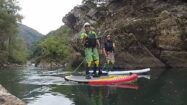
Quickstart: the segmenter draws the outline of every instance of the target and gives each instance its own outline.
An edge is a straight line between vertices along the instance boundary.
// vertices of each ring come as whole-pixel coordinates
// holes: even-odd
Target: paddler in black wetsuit
[[[115,62],[114,54],[115,44],[112,40],[110,33],[109,35],[107,35],[105,40],[103,49],[103,53],[106,59],[107,67],[107,69],[108,71],[113,69],[113,66]]]

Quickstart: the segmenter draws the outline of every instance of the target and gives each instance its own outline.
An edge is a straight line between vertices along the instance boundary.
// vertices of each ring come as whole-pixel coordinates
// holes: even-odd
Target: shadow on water
[[[83,84],[78,84],[73,82],[69,82],[65,81],[62,77],[67,73],[62,70],[44,71],[46,70],[33,70],[25,69],[23,70],[4,70],[0,71],[0,83],[6,88],[13,94],[20,98],[24,101],[29,105],[186,105],[187,103],[185,99],[187,96],[187,69],[171,69],[167,70],[161,69],[154,69],[151,73],[151,79],[140,78],[136,83],[129,85],[125,84],[120,86],[90,86]]]

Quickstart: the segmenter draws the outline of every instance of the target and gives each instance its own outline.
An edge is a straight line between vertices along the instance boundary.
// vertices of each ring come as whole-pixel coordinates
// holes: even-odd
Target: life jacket
[[[86,38],[85,39],[85,47],[88,48],[95,48],[97,44],[96,41],[96,34],[92,31],[88,33]]]
[[[108,40],[104,43],[104,47],[107,52],[113,52],[114,51],[113,42],[109,40]]]

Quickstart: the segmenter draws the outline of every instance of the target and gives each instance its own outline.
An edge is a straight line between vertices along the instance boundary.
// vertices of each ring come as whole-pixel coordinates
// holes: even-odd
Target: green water
[[[154,71],[151,75],[151,79],[140,78],[135,84],[131,85],[115,86],[102,86],[96,87],[64,81],[65,80],[61,77],[66,73],[61,70],[48,71],[42,70],[31,70],[27,68],[22,70],[0,70],[0,83],[14,95],[21,99],[29,105],[187,105],[187,69],[180,69],[166,70],[162,73],[158,73],[156,69],[152,70]]]

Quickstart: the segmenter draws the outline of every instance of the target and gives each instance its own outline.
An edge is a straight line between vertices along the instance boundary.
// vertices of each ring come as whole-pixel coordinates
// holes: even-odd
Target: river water
[[[63,76],[67,73],[62,70],[41,70],[26,68],[28,69],[8,70],[0,70],[0,84],[1,84],[14,95],[21,99],[29,105],[187,105],[187,69],[179,69],[163,70],[163,72],[156,75],[157,69],[154,69],[155,73],[151,74],[151,79],[143,78],[139,78],[137,82],[133,84],[128,85],[114,86],[90,86],[82,84],[77,84],[72,82],[68,82],[63,79]]]

